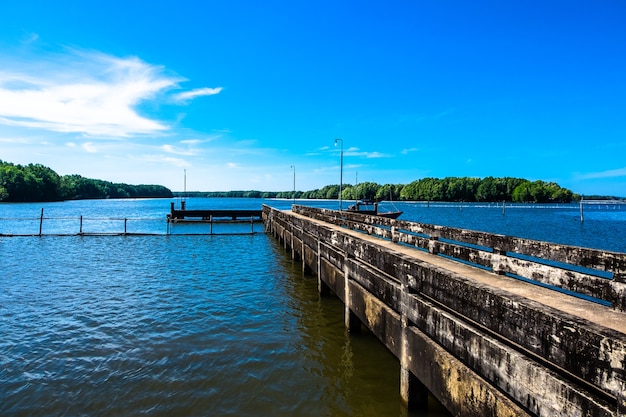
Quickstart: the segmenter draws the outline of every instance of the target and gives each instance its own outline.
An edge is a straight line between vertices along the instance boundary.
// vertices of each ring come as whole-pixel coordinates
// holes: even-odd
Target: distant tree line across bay
[[[84,199],[131,198],[170,198],[176,196],[222,197],[241,198],[260,198],[339,199],[340,184],[327,185],[321,188],[307,191],[284,191],[278,192],[250,190],[246,191],[204,192],[173,192],[162,185],[133,185],[86,178],[79,175],[67,175],[61,176],[51,169],[40,164],[31,164],[24,166],[0,161],[0,202],[33,202]],[[344,200],[360,199],[405,201],[494,202],[547,203],[567,203],[580,200],[581,196],[553,182],[531,181],[522,178],[502,177],[488,177],[484,178],[466,177],[448,177],[443,179],[433,178],[426,178],[414,181],[408,184],[378,184],[374,182],[364,182],[357,185],[343,184],[341,188],[341,195]],[[587,196],[586,199],[624,199],[610,196]]]
[[[405,201],[492,202],[549,203],[567,203],[580,200],[580,196],[554,182],[532,181],[520,178],[503,177],[499,178],[493,177],[480,178],[468,177],[448,177],[443,179],[433,178],[426,178],[414,181],[408,184],[379,184],[372,182],[364,182],[357,185],[343,184],[341,194],[344,200],[360,199]],[[197,192],[186,193],[187,196],[257,198],[339,199],[340,184],[334,184],[318,189],[307,191],[287,191],[277,192],[255,191]],[[184,194],[175,191],[175,195],[181,196]]]
[[[79,175],[68,175],[60,176],[53,170],[40,164],[31,164],[24,166],[0,161],[0,202],[38,202],[83,199],[130,198],[139,198],[158,197],[169,198],[173,196],[172,191],[162,185],[133,185],[86,178]]]

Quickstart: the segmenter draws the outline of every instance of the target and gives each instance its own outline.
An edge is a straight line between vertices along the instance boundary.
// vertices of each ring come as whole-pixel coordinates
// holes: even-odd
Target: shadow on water
[[[306,345],[305,354],[318,364],[319,368],[312,372],[323,377],[329,385],[323,389],[324,396],[320,400],[328,404],[327,416],[392,416],[423,417],[448,416],[452,415],[430,394],[429,398],[429,411],[410,411],[402,404],[399,392],[400,367],[399,362],[391,352],[370,332],[363,326],[360,334],[348,333],[344,323],[344,304],[333,294],[324,297],[319,295],[315,276],[303,272],[301,263],[294,260],[274,241],[272,245],[275,253],[285,271],[289,271],[285,284],[289,299],[297,305],[297,322]]]

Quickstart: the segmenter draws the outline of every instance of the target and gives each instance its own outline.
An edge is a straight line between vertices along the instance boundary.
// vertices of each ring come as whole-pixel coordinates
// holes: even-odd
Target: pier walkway
[[[401,365],[401,395],[410,407],[425,407],[428,390],[456,416],[626,416],[626,254],[600,251],[485,233],[294,205],[293,211],[280,211],[264,206],[265,229],[278,238],[297,260],[317,275],[320,293],[334,292],[346,305],[346,326],[353,332],[365,324],[398,358]]]

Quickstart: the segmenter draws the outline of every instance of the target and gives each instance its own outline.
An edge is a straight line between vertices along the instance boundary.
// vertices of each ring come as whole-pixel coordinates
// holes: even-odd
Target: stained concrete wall
[[[401,394],[409,405],[423,403],[423,388],[427,388],[454,414],[460,416],[613,416],[624,415],[624,390],[626,354],[626,335],[589,323],[529,300],[513,296],[496,288],[479,285],[471,279],[377,244],[375,239],[301,216],[264,207],[266,230],[279,239],[289,251],[317,276],[320,292],[333,291],[346,305],[346,326],[357,316],[399,359],[402,367]]]

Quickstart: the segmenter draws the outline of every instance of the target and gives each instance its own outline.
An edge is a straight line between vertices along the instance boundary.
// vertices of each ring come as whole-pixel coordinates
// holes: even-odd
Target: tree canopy
[[[133,185],[86,178],[79,175],[72,175],[60,176],[53,170],[40,164],[31,164],[24,166],[0,161],[0,202],[34,202],[97,198],[101,199],[108,198],[125,198],[172,197],[172,192],[168,188],[158,185]]]
[[[406,184],[387,184],[381,185],[374,182],[364,182],[356,185],[342,184],[341,195],[344,200],[360,199],[381,200],[430,201],[501,202],[564,203],[579,200],[579,196],[553,182],[535,181],[519,178],[504,177],[500,178],[448,177],[442,179],[434,178],[425,178]],[[70,175],[60,176],[53,170],[40,164],[31,164],[24,166],[0,161],[0,202],[27,202],[98,198],[135,198],[158,197],[171,198],[174,194],[168,188],[158,185],[133,185],[86,178],[79,175]],[[285,198],[314,199],[339,199],[340,187],[337,183],[313,190],[273,192],[252,190],[244,191],[208,192],[193,192],[186,195],[210,197]]]
[[[382,185],[372,182],[364,182],[357,185],[343,184],[341,193],[344,200],[363,199],[377,200],[410,201],[488,202],[554,203],[566,203],[579,200],[579,196],[553,182],[534,181],[518,178],[504,177],[500,178],[488,177],[482,179],[471,177],[448,177],[443,179],[431,178],[425,178],[406,184],[386,184]],[[313,199],[339,199],[339,184],[331,184],[319,189],[304,191],[263,192],[259,191],[197,192],[187,193],[187,196],[222,197],[286,198]]]
[[[577,200],[579,196],[553,182],[536,181],[532,182],[526,179],[505,177],[501,178],[487,177],[482,179],[470,177],[448,177],[443,179],[427,178],[412,182],[402,189],[400,197],[404,200],[451,201],[482,202],[494,202],[499,201],[545,203],[551,202],[560,203],[565,203]]]

